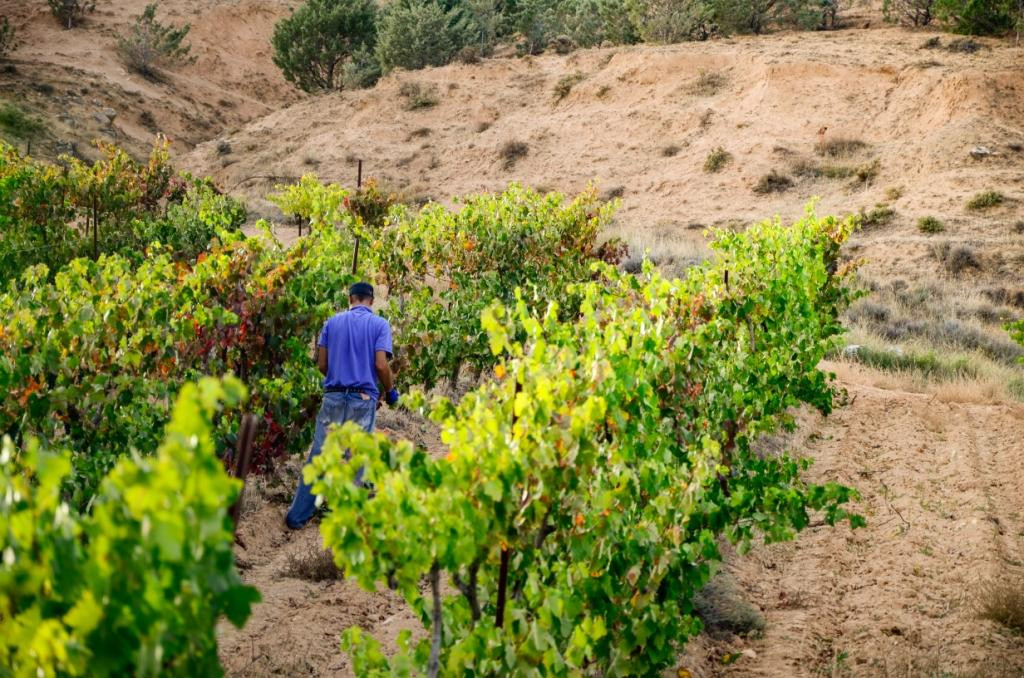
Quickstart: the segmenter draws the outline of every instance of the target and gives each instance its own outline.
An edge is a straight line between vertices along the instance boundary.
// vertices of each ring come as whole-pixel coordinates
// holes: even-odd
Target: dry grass
[[[687,89],[688,93],[695,96],[712,96],[719,92],[727,83],[728,79],[725,74],[715,71],[700,71],[698,77],[691,83]]]
[[[783,192],[793,185],[792,179],[785,175],[779,173],[773,169],[767,174],[761,177],[753,189],[755,193],[762,194],[767,194],[779,192]]]
[[[816,143],[815,150],[819,155],[835,158],[846,157],[852,156],[867,147],[867,144],[861,140],[847,137],[832,137],[834,138],[823,139]]]
[[[628,246],[628,256],[620,263],[624,271],[638,274],[642,269],[644,260],[649,260],[665,277],[674,278],[682,276],[688,268],[706,260],[712,254],[700,235],[688,237],[681,235],[679,229],[667,225],[663,228],[656,227],[650,231],[638,232],[634,229],[618,228],[613,227],[604,233],[606,238],[621,238]]]
[[[424,84],[413,81],[405,81],[399,87],[399,95],[405,98],[406,101],[403,107],[407,110],[417,110],[431,108],[437,105],[440,100],[436,86],[432,84]]]
[[[519,160],[527,156],[529,152],[529,146],[524,142],[512,140],[505,143],[499,151],[499,155],[502,161],[502,165],[505,170],[511,170]]]
[[[330,551],[321,549],[315,544],[309,544],[306,549],[297,553],[288,554],[287,562],[282,574],[284,576],[317,582],[337,579],[341,579],[341,573],[334,563],[333,556]]]
[[[980,618],[990,620],[1017,631],[1024,631],[1024,577],[1011,577],[993,579],[985,582],[980,586],[975,603],[977,613]]]
[[[899,279],[882,284],[865,278],[862,283],[871,293],[857,302],[845,315],[844,322],[850,330],[846,342],[861,348],[838,355],[838,361],[862,366],[878,374],[879,387],[936,393],[940,399],[959,402],[988,402],[1024,399],[1024,368],[1018,362],[1024,350],[1010,339],[1003,327],[1006,322],[1023,316],[1020,310],[992,301],[999,295],[986,295],[984,291],[966,289],[955,281],[933,281],[911,285]]]

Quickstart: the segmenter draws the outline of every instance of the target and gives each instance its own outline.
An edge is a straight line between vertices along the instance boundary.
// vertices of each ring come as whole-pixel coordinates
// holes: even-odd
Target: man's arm
[[[394,388],[393,376],[388,358],[388,353],[382,349],[375,351],[375,367],[378,378],[382,386],[382,396]],[[324,364],[326,365],[326,359]]]
[[[317,363],[319,371],[325,376],[327,375],[328,367],[328,352],[326,346],[318,346],[317,351]]]

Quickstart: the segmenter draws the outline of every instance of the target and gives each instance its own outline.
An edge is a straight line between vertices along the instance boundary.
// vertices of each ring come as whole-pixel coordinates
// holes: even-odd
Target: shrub
[[[973,250],[965,244],[953,247],[947,242],[936,245],[932,250],[936,258],[951,275],[958,276],[964,271],[971,268],[980,270],[982,267]]]
[[[936,0],[883,0],[882,8],[884,21],[911,26],[928,26],[934,18],[934,8]],[[938,46],[939,38],[935,36],[927,41],[923,47],[933,48]]]
[[[672,144],[664,147],[661,150],[661,155],[664,157],[674,157],[680,152],[681,148],[680,146]]]
[[[0,128],[8,136],[24,140],[31,140],[45,133],[46,127],[42,120],[26,114],[21,108],[14,104],[4,104],[0,109]]]
[[[424,84],[412,81],[405,81],[399,87],[399,95],[405,98],[406,102],[404,106],[405,110],[416,110],[430,108],[438,104],[440,99],[436,86],[432,84]]]
[[[853,173],[859,182],[864,183],[871,183],[880,171],[880,161],[876,159],[872,161],[859,166],[855,168]]]
[[[704,171],[711,173],[717,172],[725,166],[732,158],[731,154],[719,146],[713,149],[708,155],[703,166]]]
[[[13,48],[15,43],[15,29],[9,22],[6,16],[0,16],[0,59],[4,58]]]
[[[644,41],[668,44],[691,40],[705,40],[715,32],[715,11],[712,5],[705,0],[647,0],[634,3],[632,13],[633,18]]]
[[[507,170],[512,169],[518,160],[528,155],[529,148],[526,143],[518,141],[508,141],[501,148],[499,154],[502,160],[503,168]]]
[[[346,89],[362,89],[371,87],[378,82],[382,74],[382,69],[374,53],[368,48],[359,48],[342,67],[341,88]]]
[[[583,81],[585,77],[580,71],[576,73],[564,76],[559,80],[554,89],[555,98],[556,102],[560,101],[567,96],[575,85]]]
[[[456,8],[447,10],[434,0],[401,0],[389,4],[382,12],[375,51],[379,62],[385,72],[400,68],[412,70],[447,64],[470,39],[470,30],[461,12]]]
[[[753,189],[755,193],[762,194],[766,194],[778,192],[783,192],[792,186],[793,182],[788,176],[779,173],[773,169],[767,174],[761,177]]]
[[[159,67],[188,61],[190,45],[182,44],[190,29],[188,24],[180,28],[163,25],[156,20],[155,15],[157,4],[151,3],[146,6],[142,14],[137,17],[134,25],[127,34],[118,37],[116,49],[124,63],[130,68],[147,77],[154,77]]]
[[[966,204],[968,210],[980,211],[995,207],[1005,202],[1005,196],[998,192],[992,190],[979,193],[970,198]]]
[[[275,25],[271,42],[274,49],[273,61],[280,68],[285,79],[307,92],[338,89],[345,86],[345,66],[358,57],[355,74],[349,71],[349,82],[366,82],[367,56],[372,49],[376,36],[377,3],[373,0],[308,0],[299,9]]]
[[[747,33],[760,34],[773,25],[780,25],[803,29],[830,28],[835,26],[838,11],[837,0],[714,0],[716,21],[723,31],[730,33]]]
[[[936,0],[934,7],[936,16],[955,32],[972,35],[994,35],[1004,33],[1013,27],[1018,4],[1012,0]]]
[[[816,143],[815,148],[816,152],[820,155],[836,158],[853,155],[867,146],[865,142],[857,139],[842,137],[834,137],[836,138],[823,139]]]
[[[896,214],[894,209],[883,203],[878,203],[872,210],[867,212],[862,208],[859,213],[860,222],[862,227],[867,228],[885,225],[891,222],[894,218]]]
[[[944,224],[938,219],[932,216],[926,216],[920,218],[917,223],[918,230],[924,233],[932,234],[944,231]]]
[[[572,38],[567,35],[559,35],[549,39],[547,47],[548,49],[560,55],[567,55],[574,51],[579,46]]]
[[[95,0],[47,0],[49,6],[52,14],[66,28],[70,29],[82,21],[86,13],[94,11],[96,6]]]
[[[506,18],[501,10],[501,0],[461,0],[460,5],[468,20],[466,35],[466,46],[463,51],[472,50],[475,58],[490,56],[493,50]]]

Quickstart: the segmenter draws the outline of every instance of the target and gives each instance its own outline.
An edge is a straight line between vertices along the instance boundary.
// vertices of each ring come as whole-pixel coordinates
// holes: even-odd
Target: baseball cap
[[[373,297],[374,295],[374,291],[372,285],[366,282],[357,282],[351,286],[349,292],[350,296]]]

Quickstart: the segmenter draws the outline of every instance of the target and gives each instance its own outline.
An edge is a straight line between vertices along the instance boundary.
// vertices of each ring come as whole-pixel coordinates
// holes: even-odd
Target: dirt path
[[[1024,676],[1024,638],[976,617],[973,608],[981,581],[1024,575],[1024,410],[1020,406],[946,403],[928,395],[889,391],[847,383],[852,403],[826,419],[807,415],[794,443],[816,459],[809,478],[836,480],[859,488],[863,497],[858,507],[869,522],[862,530],[811,528],[794,542],[755,549],[745,557],[732,559],[728,567],[746,598],[761,611],[767,625],[762,638],[745,644],[737,637],[718,643],[699,642],[690,652],[694,675],[763,676]],[[747,654],[726,668],[720,665],[723,654],[747,649]]]
[[[858,383],[845,383],[851,402],[826,419],[805,414],[789,446],[817,459],[807,477],[816,481],[835,480],[857,487],[863,496],[857,508],[869,521],[865,529],[813,527],[792,542],[758,547],[745,556],[731,556],[725,568],[736,581],[736,594],[758,608],[766,626],[759,639],[702,636],[691,644],[681,663],[694,676],[1024,676],[1024,638],[974,616],[973,605],[981,581],[1024,574],[1024,407],[1018,405],[949,403],[929,395],[884,390]],[[281,525],[284,497],[291,489],[283,487],[246,518],[241,535],[249,548],[238,551],[246,580],[260,587],[264,599],[243,631],[225,628],[220,638],[221,658],[230,675],[352,675],[351,667],[337,640],[348,625],[360,624],[389,647],[402,629],[420,629],[420,624],[391,593],[368,594],[350,582],[311,582],[285,576],[290,556],[308,553],[320,543],[316,529],[288,534]],[[727,667],[720,660],[729,652],[739,657]]]

